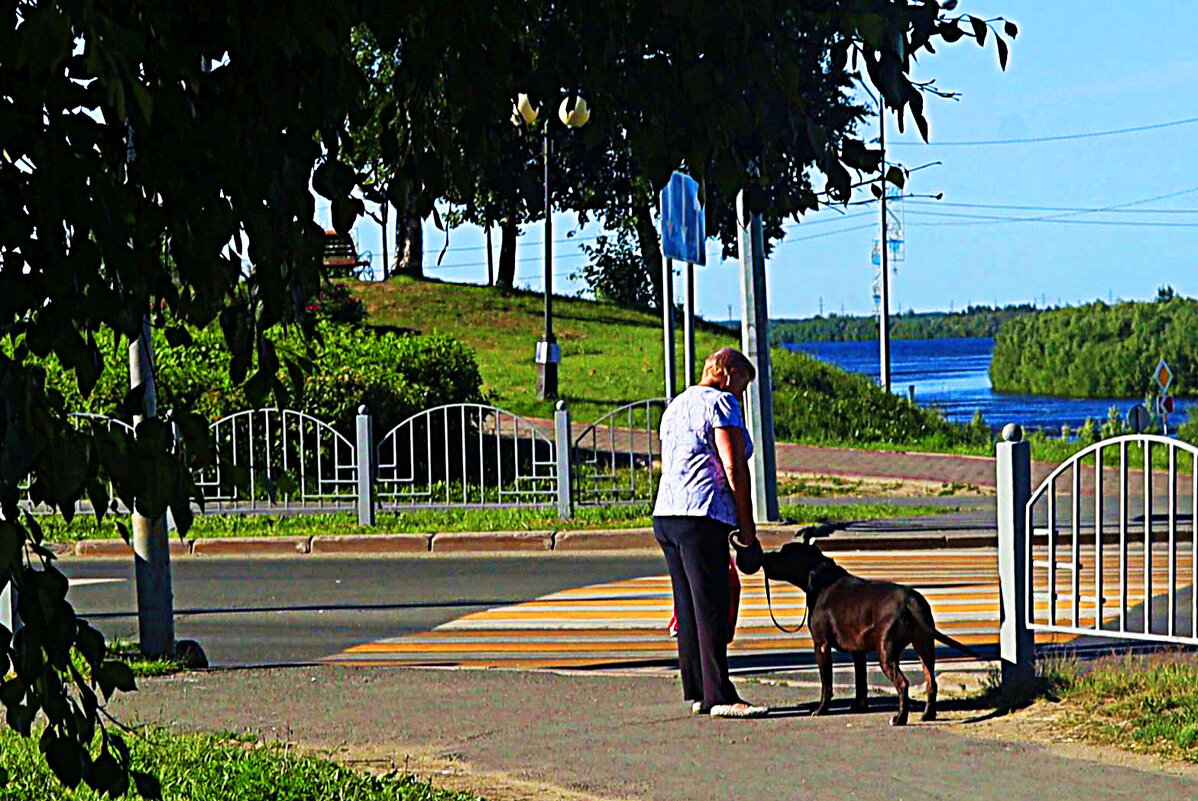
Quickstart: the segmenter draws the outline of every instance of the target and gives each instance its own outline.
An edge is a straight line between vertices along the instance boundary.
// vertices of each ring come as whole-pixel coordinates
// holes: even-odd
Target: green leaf
[[[131,771],[130,774],[140,795],[147,799],[151,799],[157,801],[162,798],[162,793],[161,786],[157,778],[150,774],[137,771]]]
[[[114,790],[120,786],[126,773],[106,747],[93,761],[83,775],[84,782],[94,790],[115,797]]]
[[[74,739],[64,736],[59,736],[52,739],[43,749],[49,766],[55,775],[63,784],[72,789],[78,786],[81,780],[83,764],[81,747]]]
[[[892,165],[887,169],[886,181],[901,189],[905,186],[906,175],[901,167]]]
[[[1005,21],[1004,28],[1006,35],[1013,39],[1017,37],[1018,31],[1016,24],[1010,21]]]
[[[985,21],[977,17],[969,16],[968,18],[972,27],[974,36],[977,40],[979,45],[984,45],[988,29]]]
[[[349,235],[359,216],[364,213],[364,204],[360,199],[347,196],[333,198],[330,207],[331,216],[334,229],[339,235]]]
[[[165,329],[165,337],[168,343],[172,347],[188,347],[194,344],[194,340],[191,334],[186,327],[180,326],[172,326]]]
[[[947,43],[953,43],[961,39],[965,34],[958,26],[956,20],[946,20],[940,24],[940,35]]]
[[[129,667],[122,662],[114,660],[108,660],[103,662],[99,668],[93,672],[93,677],[99,686],[106,701],[109,699],[114,689],[130,692],[136,689],[133,674]]]
[[[25,532],[17,523],[10,521],[0,521],[0,577],[6,577],[11,570],[20,566],[21,547],[25,539]]]
[[[1008,59],[1008,44],[1002,39],[996,36],[996,42],[1001,69],[1006,70]]]
[[[121,416],[127,419],[144,414],[144,409],[145,399],[148,389],[148,382],[142,382],[129,390],[124,396],[121,406]]]
[[[93,672],[100,668],[106,654],[106,648],[104,635],[85,621],[78,621],[75,647],[84,658]]]

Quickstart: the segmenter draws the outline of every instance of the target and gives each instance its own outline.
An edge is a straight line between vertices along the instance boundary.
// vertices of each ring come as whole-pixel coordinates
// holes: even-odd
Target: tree
[[[187,335],[167,319],[200,327],[219,317],[232,358],[231,374],[258,403],[270,392],[285,396],[279,368],[301,369],[294,359],[280,357],[262,333],[276,324],[304,324],[304,299],[319,285],[322,239],[309,186],[322,147],[335,159],[344,134],[341,128],[362,90],[361,75],[348,55],[350,12],[291,0],[268,4],[228,1],[187,8],[173,4],[63,1],[8,3],[0,19],[2,143],[0,147],[0,283],[0,578],[15,585],[23,627],[14,634],[0,629],[0,676],[13,672],[0,689],[9,726],[27,735],[40,712],[47,724],[40,742],[48,764],[67,786],[87,785],[119,796],[132,782],[143,796],[156,795],[155,779],[131,769],[125,741],[106,725],[100,709],[114,691],[135,688],[130,669],[108,657],[102,635],[74,612],[35,517],[21,511],[22,481],[31,476],[29,499],[73,516],[76,501],[86,496],[100,518],[109,509],[108,481],[123,502],[154,518],[171,509],[182,534],[189,528],[196,490],[182,457],[171,454],[169,421],[179,422],[191,460],[212,459],[205,421],[181,409],[140,424],[135,438],[104,427],[76,429],[30,359],[53,354],[73,371],[82,394],[89,394],[110,354],[97,347],[97,333],[108,329],[127,341],[138,335],[145,313],[175,341]],[[315,185],[333,198],[334,224],[346,233],[358,210],[349,193],[355,177],[331,161],[315,172]],[[86,680],[71,663],[74,648],[92,669]],[[141,386],[126,397],[126,411],[139,407]]]
[[[32,476],[29,498],[71,517],[77,500],[87,496],[99,517],[109,507],[108,481],[120,499],[152,518],[170,509],[184,534],[199,496],[186,465],[214,459],[205,421],[183,409],[141,423],[135,435],[75,428],[29,357],[53,354],[73,371],[82,396],[90,394],[107,356],[97,345],[98,331],[136,338],[147,313],[172,342],[187,339],[182,324],[201,327],[218,318],[231,356],[229,373],[255,405],[272,395],[284,406],[304,367],[303,357],[278,353],[264,333],[280,324],[313,331],[304,303],[320,284],[322,233],[309,187],[330,200],[333,227],[346,234],[364,210],[348,127],[363,127],[370,119],[369,80],[352,51],[352,30],[365,24],[382,52],[399,54],[389,87],[403,140],[378,151],[391,176],[387,188],[427,218],[437,198],[469,197],[477,186],[506,202],[506,225],[516,225],[520,202],[536,209],[535,194],[510,192],[500,165],[511,159],[509,105],[518,90],[546,99],[581,90],[597,109],[590,125],[561,148],[592,148],[625,137],[652,198],[680,164],[730,198],[743,188],[781,186],[811,168],[824,173],[831,201],[848,200],[853,170],[869,172],[877,159],[847,135],[850,117],[814,113],[808,84],[841,83],[858,61],[901,121],[908,111],[926,137],[923,92],[908,76],[911,60],[937,40],[987,39],[992,23],[970,17],[945,17],[933,0],[786,0],[764,4],[661,3],[639,0],[570,4],[500,0],[459,0],[447,14],[443,3],[412,2],[398,14],[390,3],[217,0],[197,6],[112,0],[26,0],[5,5],[0,20],[0,260],[0,574],[16,586],[24,627],[14,635],[0,630],[0,674],[14,673],[0,688],[8,725],[26,734],[44,714],[43,753],[59,779],[120,795],[132,780],[143,795],[156,795],[154,778],[131,770],[127,747],[104,723],[100,704],[114,691],[134,688],[129,669],[107,658],[101,634],[75,615],[35,518],[21,511],[22,481]],[[788,61],[809,26],[828,26],[830,79]],[[565,182],[560,208],[599,208],[592,186]],[[187,455],[174,454],[167,422],[180,424]],[[92,666],[89,680],[72,668],[72,648]],[[769,191],[754,191],[753,208],[768,209]],[[140,406],[142,386],[126,398],[126,412]],[[819,199],[799,193],[791,204],[812,207]],[[1004,62],[1006,43],[994,35]]]

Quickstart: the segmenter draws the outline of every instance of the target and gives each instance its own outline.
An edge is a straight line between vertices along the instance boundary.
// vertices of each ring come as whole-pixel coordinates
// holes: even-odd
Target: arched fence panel
[[[533,422],[494,406],[479,404],[449,404],[420,412],[394,427],[380,439],[377,450],[376,496],[381,509],[433,507],[548,505],[557,502],[558,478],[555,440]]]
[[[667,405],[666,399],[654,398],[630,403],[613,410],[582,430],[573,443],[574,490],[578,503],[585,504],[648,502],[652,500],[660,473],[661,448],[658,434],[661,416]]]
[[[264,408],[238,412],[219,419],[210,425],[217,463],[198,472],[196,482],[205,503],[205,511],[327,511],[353,509],[357,501],[358,459],[353,443],[327,423],[305,413],[290,409]]]
[[[1054,469],[1031,494],[1025,508],[1024,576],[1026,625],[1034,631],[1170,643],[1198,645],[1198,595],[1194,591],[1194,578],[1198,570],[1198,494],[1194,490],[1194,477],[1198,472],[1198,447],[1159,435],[1135,434],[1105,440],[1085,448]]]

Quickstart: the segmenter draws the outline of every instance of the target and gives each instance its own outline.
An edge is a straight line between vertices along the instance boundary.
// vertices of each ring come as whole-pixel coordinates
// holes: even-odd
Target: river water
[[[994,341],[990,338],[891,340],[891,382],[894,393],[906,395],[910,386],[914,386],[916,403],[938,407],[949,421],[967,423],[978,409],[989,426],[1000,427],[1009,422],[1020,423],[1025,429],[1042,428],[1057,431],[1065,424],[1076,430],[1090,416],[1100,423],[1106,420],[1109,407],[1116,406],[1123,416],[1140,399],[1078,399],[999,393],[992,389],[988,373]],[[861,373],[877,380],[879,373],[879,347],[877,341],[791,344],[784,347],[806,353],[850,371]],[[1169,416],[1170,432],[1186,418],[1186,401],[1178,398],[1175,413]]]

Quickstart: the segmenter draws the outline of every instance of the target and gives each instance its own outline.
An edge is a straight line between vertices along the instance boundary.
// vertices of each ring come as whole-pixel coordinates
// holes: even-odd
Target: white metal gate
[[[497,407],[480,404],[450,404],[419,412],[391,429],[380,441],[377,450],[377,497],[380,508],[393,509],[432,507],[547,505],[556,503],[558,495],[557,449],[554,441],[530,421]]]
[[[356,504],[357,462],[355,447],[346,437],[326,423],[308,414],[290,409],[264,408],[237,412],[220,419],[210,425],[216,455],[216,464],[199,472],[196,483],[204,498],[206,511],[321,511],[350,509]]]
[[[660,473],[660,453],[659,430],[661,416],[667,405],[666,399],[654,398],[629,403],[608,413],[584,429],[573,442],[574,492],[580,504],[651,502],[656,486],[656,478]]]
[[[1198,447],[1158,435],[1136,434],[1108,439],[1084,449],[1056,468],[1029,497],[1024,528],[1024,608],[1029,630],[1183,644],[1198,644],[1198,596],[1193,590],[1198,551],[1198,493],[1194,493],[1194,477],[1198,470]],[[1181,467],[1191,468],[1187,477]]]

